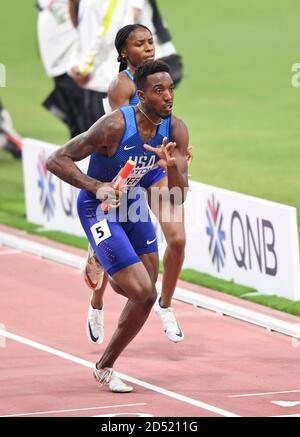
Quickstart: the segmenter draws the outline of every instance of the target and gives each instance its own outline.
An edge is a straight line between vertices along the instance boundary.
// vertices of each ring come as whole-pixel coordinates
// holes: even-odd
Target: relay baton
[[[124,184],[135,166],[135,162],[131,160],[128,160],[125,165],[121,169],[116,178],[116,179],[113,184],[112,188],[116,190],[121,191]],[[104,212],[106,212],[110,209],[108,205],[104,203],[104,205],[102,202],[101,207]]]

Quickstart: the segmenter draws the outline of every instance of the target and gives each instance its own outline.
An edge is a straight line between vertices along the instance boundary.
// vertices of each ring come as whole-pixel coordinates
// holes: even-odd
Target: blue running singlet
[[[129,100],[129,105],[133,106],[137,104],[139,101],[138,95],[136,87],[135,88],[135,92],[130,101]],[[127,75],[130,80],[134,83],[134,78],[132,74],[128,68],[125,70],[123,70],[123,73]]]
[[[149,171],[145,177],[141,180],[140,184],[143,188],[148,189],[149,187],[163,178],[166,177],[166,172],[159,166]],[[135,87],[135,92],[131,99],[129,103],[129,105],[133,106],[137,104],[139,102],[138,93],[137,95],[137,90]],[[127,75],[130,80],[134,83],[134,78],[132,74],[128,68],[122,72]]]
[[[141,138],[138,131],[134,107],[130,106],[120,107],[125,123],[124,132],[117,149],[113,156],[109,158],[96,152],[91,155],[88,171],[88,175],[103,182],[111,182],[129,158],[137,163],[131,175],[127,178],[126,185],[130,199],[122,196],[120,209],[110,211],[107,215],[100,208],[101,203],[94,194],[85,190],[80,191],[77,203],[78,212],[81,223],[98,259],[110,276],[122,269],[140,261],[139,255],[158,251],[155,231],[151,221],[147,204],[141,188],[147,188],[146,186],[159,158],[152,152],[146,151],[143,146],[144,142]],[[167,117],[158,127],[155,135],[148,143],[154,147],[161,145],[163,137],[170,139],[170,133],[171,117]],[[139,201],[138,208],[145,211],[143,220],[135,221],[130,214],[123,214],[122,200],[126,200],[125,213],[134,208]],[[130,196],[133,192],[137,192],[137,196]]]
[[[164,170],[156,164],[159,159],[157,155],[144,149],[144,143],[139,134],[136,121],[135,108],[129,105],[124,106],[119,109],[122,113],[124,118],[125,126],[124,132],[118,148],[112,157],[107,157],[98,153],[93,153],[91,156],[87,174],[91,177],[104,182],[110,182],[114,178],[129,159],[133,160],[136,165],[132,173],[126,182],[126,187],[131,188],[139,184],[144,188],[148,188],[143,182],[143,178],[152,168]],[[171,117],[162,120],[162,122],[157,128],[155,136],[149,141],[149,145],[156,147],[161,145],[164,137],[170,140],[170,135]],[[166,177],[165,172],[162,177]]]

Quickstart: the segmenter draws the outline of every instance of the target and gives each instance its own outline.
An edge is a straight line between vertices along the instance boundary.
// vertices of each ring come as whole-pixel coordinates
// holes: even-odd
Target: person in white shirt
[[[153,35],[154,44],[156,48],[156,59],[162,60],[168,64],[170,68],[170,73],[175,84],[178,85],[183,76],[183,66],[181,57],[177,52],[172,40],[171,35],[165,22],[160,13],[156,0],[131,0],[133,9],[135,23],[139,23],[144,25],[150,29]]]
[[[77,20],[78,24],[77,26],[79,41],[77,58],[71,70],[71,74],[75,81],[86,90],[84,105],[84,112],[90,126],[93,124],[105,113],[102,101],[107,95],[108,87],[111,80],[118,68],[117,55],[114,45],[114,39],[117,32],[123,25],[133,23],[133,12],[131,4],[131,0],[80,0]],[[75,0],[70,0],[71,4]]]
[[[68,0],[38,0],[36,4],[39,11],[37,23],[37,30],[38,40],[41,58],[46,72],[49,77],[53,78],[55,85],[55,89],[47,98],[43,103],[46,108],[68,125],[72,138],[88,128],[82,112],[82,108],[84,101],[84,92],[67,73],[73,63],[72,59],[77,51],[78,37],[76,29],[73,26],[69,14]]]

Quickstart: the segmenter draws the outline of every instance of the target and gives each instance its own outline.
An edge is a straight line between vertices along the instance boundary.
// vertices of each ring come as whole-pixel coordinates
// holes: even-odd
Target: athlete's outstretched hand
[[[164,137],[163,140],[162,145],[159,147],[153,147],[149,145],[145,144],[144,143],[144,148],[147,150],[152,152],[156,154],[160,159],[157,164],[166,169],[175,165],[176,163],[176,159],[173,155],[176,147],[176,143],[174,142],[168,142],[166,137]]]

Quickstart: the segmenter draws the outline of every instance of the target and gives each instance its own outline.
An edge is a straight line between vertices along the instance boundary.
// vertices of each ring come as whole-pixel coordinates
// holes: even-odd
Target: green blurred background
[[[300,61],[299,34],[300,3],[295,0],[276,2],[268,0],[245,2],[241,0],[212,1],[190,0],[183,2],[175,0],[159,0],[159,5],[172,33],[176,47],[183,56],[186,76],[177,91],[175,112],[185,120],[189,126],[195,157],[191,172],[194,179],[207,183],[296,206],[300,212],[300,179],[299,175],[300,153],[299,141],[300,135],[300,90],[291,86],[291,65]],[[12,114],[16,127],[23,135],[61,144],[66,140],[67,131],[62,124],[41,107],[41,102],[51,88],[51,81],[46,77],[39,58],[36,36],[36,12],[33,0],[1,0],[1,37],[0,62],[7,66],[7,87],[0,90],[1,97]]]
[[[276,2],[269,0],[254,0],[247,2],[240,0],[185,0],[158,0],[159,6],[172,34],[176,48],[183,57],[185,76],[176,93],[175,113],[187,122],[190,132],[191,143],[194,147],[194,159],[190,172],[195,180],[297,207],[299,224],[300,204],[300,108],[300,88],[292,88],[292,65],[300,61],[299,36],[300,3],[295,0]],[[7,88],[0,88],[0,96],[13,117],[15,126],[22,135],[60,144],[67,140],[67,129],[42,107],[41,103],[53,86],[46,76],[39,57],[36,35],[36,11],[33,0],[1,0],[0,27],[1,31],[0,63],[5,64],[7,72]],[[34,230],[34,226],[25,222],[21,164],[2,152],[0,156],[0,222]],[[64,240],[82,246],[82,240],[63,236]]]

